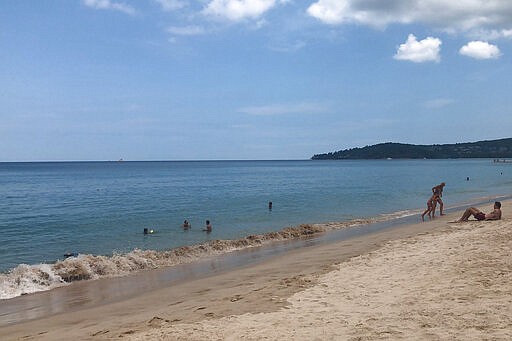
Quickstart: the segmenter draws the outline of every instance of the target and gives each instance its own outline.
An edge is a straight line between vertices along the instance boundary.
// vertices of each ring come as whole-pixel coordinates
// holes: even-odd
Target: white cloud
[[[440,53],[440,47],[442,43],[440,39],[431,37],[428,37],[418,42],[416,38],[413,34],[409,34],[407,41],[403,44],[400,45],[393,59],[410,61],[418,63],[424,62],[428,62],[432,61],[439,62],[440,58],[439,51]]]
[[[486,42],[480,41],[471,41],[462,47],[459,51],[460,54],[473,58],[478,59],[496,59],[500,57],[501,53],[499,49],[496,45],[490,44]]]
[[[485,40],[485,41],[501,39],[501,38],[510,39],[512,38],[512,29],[503,29],[499,30],[493,29],[492,30],[486,29],[477,29],[469,32],[468,36],[474,38],[472,39],[481,40]]]
[[[269,46],[270,49],[277,52],[286,52],[284,53],[294,52],[298,51],[306,46],[306,42],[305,42],[301,40],[296,40],[298,41],[290,42],[286,42],[278,44],[273,44]]]
[[[167,28],[167,32],[173,35],[186,36],[188,36],[201,35],[206,33],[205,29],[199,26],[195,26],[191,25],[193,26],[172,26]]]
[[[322,113],[328,111],[329,107],[323,104],[313,103],[298,103],[294,104],[275,104],[263,106],[246,107],[238,110],[239,112],[251,115],[264,116],[269,116],[289,114],[303,114]]]
[[[119,2],[113,2],[109,0],[83,0],[83,3],[87,6],[91,8],[103,10],[114,10],[122,12],[131,15],[135,15],[136,13],[136,9],[131,6],[127,4]]]
[[[318,0],[309,6],[307,10],[309,15],[327,24],[355,23],[378,27],[384,27],[390,24],[397,24],[422,23],[449,31],[466,32],[473,29],[484,28],[502,29],[510,28],[512,13],[512,1],[484,0],[459,0],[455,1],[427,0],[388,0],[384,1],[362,0]]]
[[[186,1],[178,0],[153,0],[155,1],[160,4],[160,5],[164,11],[172,11],[181,9],[189,5]]]
[[[349,8],[350,4],[346,1],[324,0],[319,0],[319,1],[310,5],[307,11],[309,15],[314,17],[320,20],[325,23],[330,24],[339,24],[351,21],[349,14],[350,10]]]
[[[230,20],[231,21],[240,21],[246,19],[256,19],[275,6],[278,1],[276,0],[212,0],[205,8],[202,12],[206,15]]]
[[[429,109],[438,109],[446,107],[455,102],[454,101],[453,99],[443,98],[439,98],[435,99],[429,100],[424,103],[424,106]]]

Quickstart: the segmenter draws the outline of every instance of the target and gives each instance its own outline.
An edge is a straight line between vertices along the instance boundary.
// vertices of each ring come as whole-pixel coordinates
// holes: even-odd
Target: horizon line
[[[140,160],[126,160],[122,159],[118,160],[28,160],[6,161],[0,161],[0,163],[78,163],[82,162],[84,163],[88,162],[93,163],[95,162],[100,163],[115,163],[138,162],[227,162],[234,161],[238,162],[243,161],[308,161],[312,158],[307,158],[305,159],[178,159],[174,160],[170,159]]]

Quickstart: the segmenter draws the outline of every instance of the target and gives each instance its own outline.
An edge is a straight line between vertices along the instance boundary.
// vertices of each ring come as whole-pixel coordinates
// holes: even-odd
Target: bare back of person
[[[436,202],[439,203],[440,214],[441,216],[444,215],[443,209],[444,205],[443,201],[442,200],[443,190],[445,186],[445,184],[443,181],[442,183],[432,188],[433,195],[436,196]],[[432,211],[432,216],[435,216],[435,207],[433,213]]]

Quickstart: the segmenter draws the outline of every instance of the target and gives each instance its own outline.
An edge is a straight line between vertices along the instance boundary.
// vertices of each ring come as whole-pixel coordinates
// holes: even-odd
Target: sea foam
[[[52,264],[45,264],[31,265],[21,264],[6,273],[0,274],[0,299],[7,299],[30,293],[48,290],[61,286],[68,285],[73,281],[86,280],[93,280],[101,278],[124,276],[138,271],[154,269],[188,263],[204,257],[213,256],[257,246],[261,246],[272,242],[297,239],[322,233],[328,231],[358,226],[380,221],[390,220],[391,216],[381,216],[371,219],[357,219],[345,222],[338,222],[318,224],[305,224],[294,227],[288,227],[279,231],[247,236],[243,238],[232,240],[213,240],[199,244],[187,246],[183,246],[169,250],[160,251],[135,249],[127,253],[107,256],[101,255],[81,254],[58,261]]]

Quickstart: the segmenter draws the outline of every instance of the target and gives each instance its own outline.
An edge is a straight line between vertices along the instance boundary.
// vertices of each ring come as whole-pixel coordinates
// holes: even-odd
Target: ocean
[[[419,217],[434,185],[446,182],[443,198],[447,207],[486,200],[498,196],[509,196],[512,192],[512,164],[495,163],[488,159],[467,159],[463,160],[437,160],[245,161],[101,162],[60,162],[0,163],[0,299],[7,299],[28,293],[50,289],[77,280],[126,275],[143,269],[163,267],[192,261],[206,255],[217,254],[260,244],[275,239],[291,238],[326,230],[303,225],[334,222],[357,223],[407,216]],[[202,232],[206,220],[210,220],[214,230],[210,233]],[[185,231],[181,225],[186,218],[193,226]],[[64,259],[67,252],[79,255]],[[142,234],[145,228],[154,232],[147,235]]]

